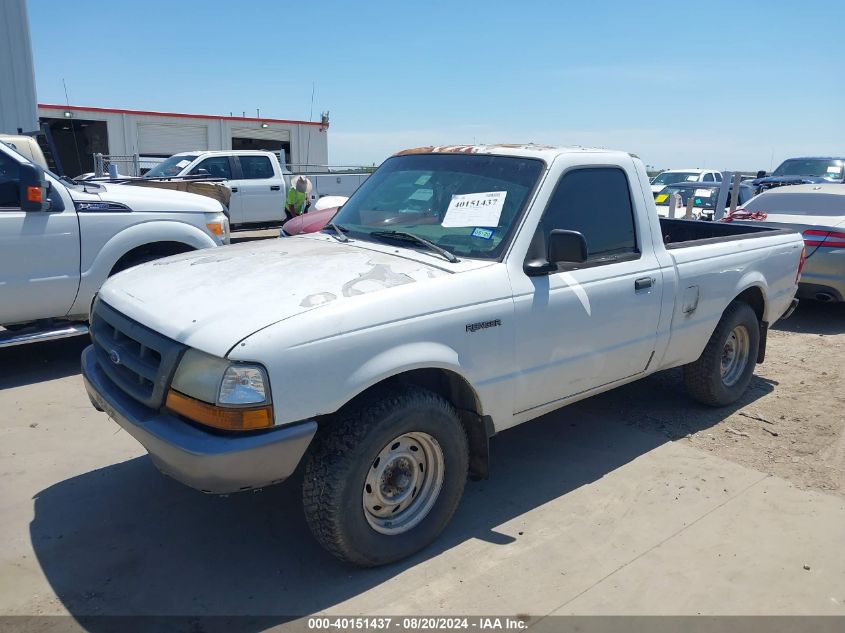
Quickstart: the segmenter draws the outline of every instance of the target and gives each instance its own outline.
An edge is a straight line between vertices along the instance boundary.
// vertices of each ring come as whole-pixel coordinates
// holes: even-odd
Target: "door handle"
[[[646,289],[652,287],[654,280],[649,277],[642,277],[644,278],[639,278],[635,280],[635,291]]]
[[[271,191],[278,191],[280,190],[280,186],[278,185],[271,185],[270,188]]]
[[[231,192],[233,193],[237,193],[238,191],[238,187],[231,187]]]

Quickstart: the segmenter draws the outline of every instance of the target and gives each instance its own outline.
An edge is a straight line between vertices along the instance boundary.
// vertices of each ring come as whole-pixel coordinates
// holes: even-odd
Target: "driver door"
[[[0,151],[0,324],[9,324],[45,318],[66,316],[76,297],[79,284],[80,249],[79,231],[75,208],[69,200],[65,202],[59,190],[62,186],[51,180],[53,190],[49,196],[53,205],[52,210],[24,212],[21,208],[19,162]]]
[[[528,276],[520,269],[513,279],[516,320],[516,351],[517,373],[514,411],[517,415],[644,372],[655,349],[662,296],[662,274],[653,248],[641,248],[643,227],[634,211],[633,201],[638,192],[629,186],[639,178],[632,162],[623,165],[580,167],[565,172],[561,177],[540,221],[539,229],[547,245],[549,235],[553,229],[574,230],[584,235],[588,246],[588,260],[582,264],[562,265],[549,275]]]

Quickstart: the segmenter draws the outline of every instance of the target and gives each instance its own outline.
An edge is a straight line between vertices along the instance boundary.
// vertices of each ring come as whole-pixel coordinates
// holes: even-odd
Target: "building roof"
[[[321,122],[266,118],[229,116],[200,114],[195,114],[136,110],[98,107],[51,104],[38,103],[38,108],[53,110],[119,114],[124,114],[144,116],[155,116],[177,118],[187,118],[249,122],[271,123],[321,126]]]

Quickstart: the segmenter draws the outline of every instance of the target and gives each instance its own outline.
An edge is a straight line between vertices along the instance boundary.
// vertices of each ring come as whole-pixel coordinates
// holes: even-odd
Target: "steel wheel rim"
[[[383,447],[371,464],[364,483],[362,498],[364,514],[370,526],[379,533],[390,535],[400,534],[409,531],[421,522],[430,511],[437,499],[442,488],[445,466],[442,449],[436,439],[424,432],[410,432],[397,437]]]
[[[721,358],[721,377],[723,384],[730,387],[737,383],[744,372],[746,366],[748,361],[750,346],[750,338],[746,326],[739,325],[732,330],[728,336],[723,347]]]

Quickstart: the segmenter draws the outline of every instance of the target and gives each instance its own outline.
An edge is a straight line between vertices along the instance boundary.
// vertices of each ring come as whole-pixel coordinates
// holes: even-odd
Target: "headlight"
[[[251,430],[273,426],[273,414],[269,384],[265,370],[260,365],[245,363],[235,363],[191,349],[186,352],[181,361],[172,382],[172,387],[168,394],[166,404],[173,411],[200,423],[219,428],[231,430]]]
[[[233,405],[261,404],[267,401],[266,379],[263,371],[260,367],[245,365],[232,365],[227,368],[222,380],[217,398],[218,404]]]

